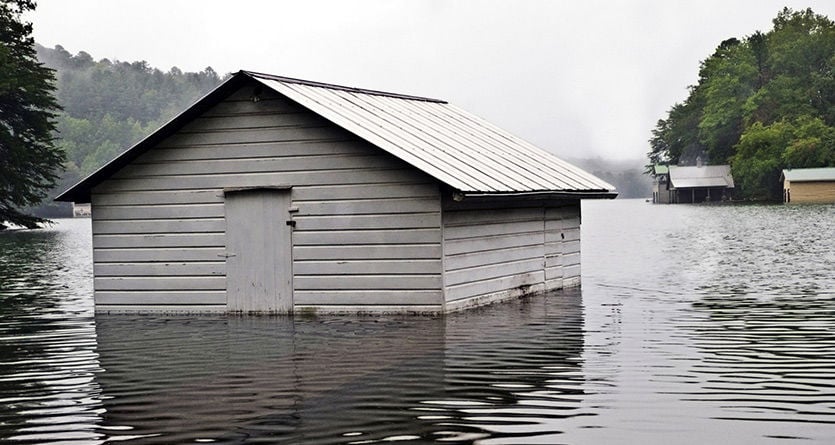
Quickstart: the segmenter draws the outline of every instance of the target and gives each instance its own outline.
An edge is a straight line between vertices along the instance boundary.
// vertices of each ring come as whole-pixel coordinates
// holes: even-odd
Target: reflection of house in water
[[[697,166],[655,166],[654,173],[653,203],[694,203],[726,200],[731,198],[734,187],[734,183],[729,165],[703,165],[699,162]]]
[[[835,203],[835,167],[825,168],[787,169],[782,171],[781,179],[783,183],[783,202],[788,203]]]
[[[104,372],[96,376],[102,388],[104,403],[104,430],[114,438],[139,437],[145,443],[179,443],[210,440],[228,443],[264,440],[279,443],[339,443],[351,441],[378,440],[409,434],[426,441],[470,435],[502,437],[499,431],[490,428],[489,409],[537,410],[536,402],[560,391],[550,386],[564,374],[574,382],[583,382],[579,369],[583,346],[583,314],[579,290],[546,297],[531,298],[444,317],[392,318],[259,318],[157,318],[97,317],[98,352]],[[479,410],[477,421],[472,415],[472,409]]]

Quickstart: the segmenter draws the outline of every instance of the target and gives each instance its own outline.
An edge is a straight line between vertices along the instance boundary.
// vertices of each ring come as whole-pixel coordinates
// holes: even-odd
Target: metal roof
[[[399,158],[460,192],[475,195],[505,194],[509,195],[555,193],[588,197],[616,197],[615,187],[583,170],[479,118],[441,100],[347,87],[246,71],[240,71],[168,124],[59,196],[57,200],[88,202],[91,188],[114,173],[165,137],[171,134],[247,80],[253,79],[359,137]]]
[[[579,168],[502,130],[479,118],[443,101],[303,82],[279,77],[250,73],[258,81],[365,140],[383,149],[452,187],[466,193],[509,193],[555,191],[613,191],[614,187]]]
[[[669,173],[669,168],[667,165],[659,164],[654,164],[653,169],[654,176],[655,175],[664,175]]]
[[[832,181],[835,181],[835,167],[829,167],[827,168],[815,168],[793,169],[786,169],[782,171],[782,176],[786,179],[792,182]]]
[[[669,172],[671,185],[675,188],[725,187],[728,188],[734,188],[734,184],[729,165],[712,165],[708,166],[669,166]]]

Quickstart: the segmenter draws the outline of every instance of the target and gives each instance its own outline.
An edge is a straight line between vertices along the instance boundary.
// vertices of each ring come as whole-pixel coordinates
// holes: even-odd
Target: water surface
[[[92,308],[89,220],[63,220],[47,230],[0,233],[0,441],[11,443],[308,443],[328,444],[405,442],[410,443],[835,443],[835,206],[656,206],[639,201],[619,200],[583,204],[583,288],[482,308],[445,317],[236,317],[94,316]]]

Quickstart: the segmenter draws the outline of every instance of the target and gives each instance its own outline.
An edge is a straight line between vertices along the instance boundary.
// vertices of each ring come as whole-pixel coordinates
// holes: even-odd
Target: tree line
[[[46,67],[55,71],[55,96],[62,109],[55,116],[55,145],[66,154],[65,170],[53,192],[68,187],[94,171],[159,127],[219,84],[222,79],[210,66],[199,72],[183,72],[175,66],[166,72],[150,67],[146,61],[128,62],[105,59],[96,60],[88,53],[81,51],[74,55],[59,45],[52,49],[36,44],[37,58]],[[60,216],[68,211],[61,204],[45,202],[35,212],[47,216]]]
[[[737,196],[747,199],[776,200],[781,196],[780,172],[786,168],[835,167],[835,25],[832,20],[809,9],[798,11],[785,8],[772,20],[773,28],[765,34],[758,31],[742,39],[731,38],[721,42],[713,54],[701,63],[697,85],[689,87],[689,95],[683,102],[674,104],[664,119],[660,119],[651,133],[648,172],[653,164],[695,165],[697,157],[709,164],[730,164],[737,188]]]

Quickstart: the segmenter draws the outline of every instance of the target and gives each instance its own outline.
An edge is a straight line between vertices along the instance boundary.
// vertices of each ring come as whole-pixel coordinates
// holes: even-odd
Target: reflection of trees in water
[[[101,370],[97,360],[94,323],[90,311],[92,302],[89,293],[78,293],[86,286],[75,286],[79,281],[90,280],[74,262],[89,261],[89,237],[78,236],[77,230],[89,229],[89,225],[61,222],[58,229],[0,232],[0,349],[0,440],[40,443],[61,438],[95,442],[100,436],[96,429],[100,419],[100,390],[94,377]]]
[[[425,439],[458,438],[466,441],[466,433],[504,437],[507,423],[530,424],[537,401],[547,401],[552,413],[536,415],[547,419],[571,414],[579,384],[578,367],[583,344],[581,299],[578,293],[531,299],[438,318],[358,317],[271,318],[199,317],[193,318],[97,317],[99,349],[106,372],[98,376],[106,395],[105,423],[111,427],[132,427],[123,434],[143,437],[143,442],[167,443],[209,439],[230,442],[261,439],[291,443],[343,443],[406,435]],[[560,400],[560,395],[573,393],[575,398]]]

